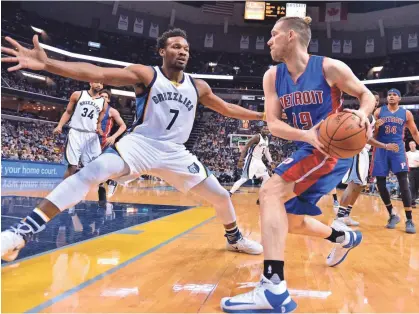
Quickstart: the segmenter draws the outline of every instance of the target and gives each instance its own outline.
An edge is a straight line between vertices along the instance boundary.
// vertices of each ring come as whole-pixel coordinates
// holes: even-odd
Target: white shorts
[[[369,157],[368,150],[363,149],[359,154],[353,157],[352,165],[342,180],[342,183],[347,184],[351,182],[362,186],[367,185],[367,180],[369,168]]]
[[[66,145],[65,150],[65,159],[69,164],[74,166],[78,166],[80,161],[84,165],[86,165],[93,160],[99,156],[102,152],[99,139],[97,134],[92,132],[82,132],[74,129],[70,129],[68,136]]]
[[[253,179],[254,177],[259,178],[263,177],[264,175],[268,175],[268,171],[263,161],[255,158],[251,155],[248,155],[246,158],[242,174],[242,178]]]
[[[184,145],[165,141],[160,141],[148,138],[136,133],[130,133],[117,142],[116,147],[117,151],[130,168],[130,175],[115,179],[120,182],[125,182],[146,174],[159,177],[178,190],[185,193],[208,177],[210,173],[202,163],[198,161],[197,157],[189,152]]]

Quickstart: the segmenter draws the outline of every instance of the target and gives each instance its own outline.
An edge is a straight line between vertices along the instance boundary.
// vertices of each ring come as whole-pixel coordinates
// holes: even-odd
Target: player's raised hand
[[[365,127],[367,131],[366,134],[367,139],[368,139],[372,138],[373,134],[373,130],[367,115],[364,111],[360,110],[344,109],[344,111],[354,114],[360,118],[359,126],[361,127]]]
[[[399,145],[395,143],[388,143],[390,144],[386,144],[386,150],[389,150],[393,152],[398,152],[399,150]]]
[[[320,142],[318,132],[319,134],[319,129],[321,125],[323,122],[323,120],[310,129],[305,131],[305,135],[301,138],[302,141],[310,144],[326,156],[330,155],[324,151],[324,145]]]
[[[25,68],[35,70],[41,70],[45,69],[46,64],[48,57],[43,48],[39,45],[38,35],[33,36],[33,41],[34,49],[28,49],[19,44],[18,42],[13,39],[9,37],[4,38],[16,49],[1,47],[1,52],[14,56],[12,57],[5,57],[1,58],[1,62],[14,63],[19,63],[12,67],[8,68],[9,72],[20,70]]]

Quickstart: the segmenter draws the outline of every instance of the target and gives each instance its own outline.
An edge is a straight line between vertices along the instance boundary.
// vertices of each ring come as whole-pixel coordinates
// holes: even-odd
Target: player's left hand
[[[274,162],[273,161],[270,165],[272,170],[274,170],[276,167],[276,163]]]
[[[359,126],[361,127],[365,127],[367,131],[366,134],[367,140],[369,140],[373,135],[373,130],[368,118],[367,114],[363,111],[360,110],[344,109],[345,112],[349,112],[354,114],[360,118],[360,121]]]
[[[110,137],[108,137],[105,142],[105,146],[107,146],[114,145],[116,140],[116,138],[112,136]]]

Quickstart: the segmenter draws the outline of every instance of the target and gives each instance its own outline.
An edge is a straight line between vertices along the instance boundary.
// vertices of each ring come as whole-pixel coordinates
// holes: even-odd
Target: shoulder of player
[[[134,64],[126,67],[124,69],[131,72],[138,77],[139,81],[139,83],[143,83],[147,86],[151,84],[154,81],[157,74],[155,69],[151,66],[144,65],[140,64]]]
[[[71,94],[70,99],[70,101],[77,102],[81,97],[83,93],[83,91],[75,91]]]
[[[114,109],[116,108],[110,107],[109,108],[109,116],[111,117],[115,117],[119,115],[119,114],[118,110]]]
[[[411,111],[407,109],[405,109],[406,113],[406,118],[409,119],[413,119],[413,115]]]
[[[263,77],[264,82],[266,80],[274,80],[276,79],[277,67],[278,66],[273,66],[269,68],[265,73]]]
[[[207,82],[201,79],[198,79],[190,77],[196,88],[198,92],[198,94],[200,98],[207,95],[211,93],[212,91],[211,87],[209,86]]]
[[[343,62],[339,60],[328,57],[324,57],[323,62],[323,70],[326,76],[329,75],[329,76],[343,71],[349,67]]]

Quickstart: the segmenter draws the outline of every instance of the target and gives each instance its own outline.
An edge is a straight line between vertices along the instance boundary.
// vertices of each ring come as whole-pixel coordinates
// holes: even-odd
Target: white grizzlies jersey
[[[84,132],[96,132],[99,115],[102,110],[104,106],[104,98],[94,98],[86,91],[81,91],[81,94],[75,106],[75,109],[70,121],[69,126],[74,129]]]
[[[137,111],[136,120],[133,125],[132,132],[140,134],[148,138],[163,141],[167,141],[179,144],[184,144],[188,139],[192,130],[195,117],[195,113],[198,102],[198,91],[191,76],[185,73],[181,82],[177,83],[170,81],[163,73],[159,67],[154,67],[155,73],[153,80],[148,87],[148,95],[142,98],[145,102],[144,106],[137,101]]]
[[[255,145],[250,149],[248,154],[250,155],[250,154],[255,158],[261,160],[262,160],[263,155],[265,154],[265,150],[266,150],[269,144],[268,142],[268,138],[264,139],[262,135],[260,133],[259,135],[259,143]]]

